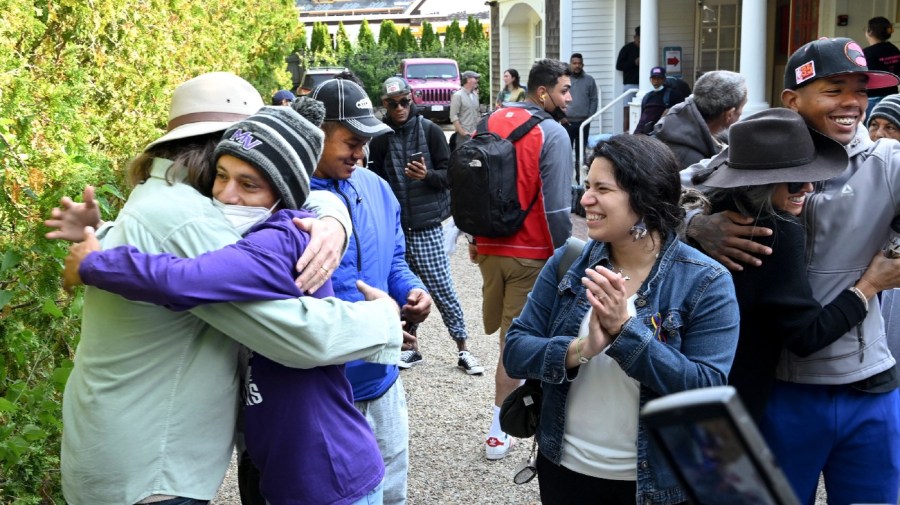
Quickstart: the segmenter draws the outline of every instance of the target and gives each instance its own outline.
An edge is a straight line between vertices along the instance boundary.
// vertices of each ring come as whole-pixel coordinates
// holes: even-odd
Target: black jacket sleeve
[[[425,133],[431,160],[433,166],[428,168],[424,181],[430,186],[436,189],[445,189],[449,188],[448,172],[450,153],[448,142],[443,130],[435,123],[427,122],[428,127]]]
[[[773,251],[772,255],[764,258],[762,266],[748,269],[735,278],[736,287],[745,282],[751,282],[756,299],[752,311],[747,317],[763,318],[772,333],[757,337],[779,339],[785,348],[803,358],[831,344],[864,319],[866,312],[862,303],[852,292],[845,290],[823,307],[813,296],[806,272],[805,251],[805,230],[800,222],[779,220],[760,225],[774,227],[775,235],[759,242],[768,242]],[[752,276],[752,279],[740,279],[746,276]]]

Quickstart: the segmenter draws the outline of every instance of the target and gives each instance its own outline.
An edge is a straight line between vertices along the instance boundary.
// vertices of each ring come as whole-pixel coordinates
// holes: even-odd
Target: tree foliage
[[[231,71],[248,79],[266,97],[289,81],[283,57],[303,45],[292,0],[246,0],[242,2],[176,0],[136,2],[120,0],[94,0],[90,2],[5,0],[0,27],[0,297],[0,503],[33,504],[65,503],[60,493],[59,457],[61,424],[60,399],[78,340],[82,295],[63,293],[58,279],[66,246],[43,239],[43,220],[62,195],[79,195],[86,182],[96,185],[105,219],[113,217],[127,193],[122,174],[126,162],[165,130],[172,90],[180,83],[205,71]]]
[[[242,2],[176,0],[64,2],[4,0],[4,19],[0,26],[0,250],[0,502],[28,505],[64,503],[59,488],[60,401],[78,342],[82,293],[66,294],[60,288],[59,276],[66,245],[45,240],[43,220],[63,195],[79,196],[85,184],[96,185],[104,219],[113,219],[128,193],[123,178],[125,163],[165,130],[172,90],[185,80],[208,71],[231,71],[252,82],[265,98],[290,82],[283,57],[297,51],[306,65],[315,58],[329,64],[341,63],[356,72],[377,104],[381,82],[398,71],[400,58],[414,56],[456,58],[461,70],[471,69],[488,76],[487,42],[461,43],[445,50],[437,40],[402,53],[378,46],[367,23],[363,22],[357,44],[347,53],[335,55],[323,27],[311,27],[318,48],[307,45],[307,29],[298,21],[293,0],[246,0]],[[481,103],[489,103],[486,84],[481,86]],[[423,23],[423,40],[433,28]]]
[[[467,44],[472,45],[477,44],[485,40],[484,28],[479,19],[474,16],[468,15],[467,22],[463,32],[463,41]]]
[[[358,35],[358,39],[357,44],[360,49],[364,51],[372,49],[377,45],[372,31],[367,20],[364,19],[361,23],[360,29]]]
[[[335,47],[338,57],[343,59],[352,54],[353,49],[351,41],[350,41],[344,25],[342,21],[340,21],[338,27],[335,38]]]
[[[435,33],[432,24],[427,21],[422,21],[422,33],[420,43],[420,50],[425,53],[438,51],[442,49],[441,43],[438,37]]]
[[[449,50],[459,48],[462,44],[462,32],[458,20],[454,19],[445,31],[444,43],[444,47]]]
[[[395,52],[399,51],[399,37],[395,23],[391,20],[381,21],[379,33],[378,45],[386,50]]]
[[[406,26],[401,31],[399,35],[399,52],[414,52],[419,50],[419,45],[410,27]]]

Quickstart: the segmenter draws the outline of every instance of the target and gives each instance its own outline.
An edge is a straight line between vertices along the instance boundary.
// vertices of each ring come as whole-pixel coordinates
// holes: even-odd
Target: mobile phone
[[[744,408],[735,389],[729,385],[680,392],[648,402],[641,411],[641,418],[649,430],[653,444],[663,455],[691,502],[698,505],[799,505],[799,501],[751,418]]]
[[[417,152],[412,154],[410,158],[410,162],[417,161],[421,161],[423,154],[422,152]]]

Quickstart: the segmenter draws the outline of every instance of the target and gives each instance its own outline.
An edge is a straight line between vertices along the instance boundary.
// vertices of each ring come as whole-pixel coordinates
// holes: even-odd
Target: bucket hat
[[[146,149],[163,142],[223,131],[230,127],[234,122],[245,119],[259,110],[264,104],[259,93],[250,83],[234,74],[225,72],[213,72],[198,76],[178,86],[173,93],[167,127],[164,135],[147,145]]]
[[[818,132],[809,128],[799,114],[786,108],[775,108],[756,113],[731,126],[729,130],[729,145],[711,160],[707,168],[715,170],[702,184],[709,187],[729,188],[787,182],[813,182],[832,178],[842,173],[848,166],[848,156],[845,149],[841,144]]]
[[[384,123],[376,118],[374,114],[371,100],[363,89],[354,82],[344,79],[330,79],[319,85],[309,96],[323,103],[325,107],[325,121],[337,121],[359,136],[371,138],[386,133],[393,133],[392,129]]]
[[[806,44],[798,49],[790,56],[784,75],[784,89],[797,89],[816,79],[843,74],[866,74],[869,79],[867,85],[868,89],[897,86],[900,82],[900,78],[889,72],[884,71],[868,70],[867,62],[862,49],[857,42],[848,38],[821,38]]]

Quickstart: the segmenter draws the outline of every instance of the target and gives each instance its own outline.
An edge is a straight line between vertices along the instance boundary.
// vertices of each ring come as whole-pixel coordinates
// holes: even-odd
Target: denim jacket
[[[725,384],[737,345],[739,330],[739,312],[731,276],[724,267],[697,250],[681,242],[672,234],[667,239],[652,270],[638,291],[635,302],[636,316],[628,321],[606,352],[626,373],[640,383],[640,406],[657,397],[685,390]],[[581,255],[558,282],[557,269],[564,248],[558,249],[543,269],[520,316],[514,320],[506,338],[503,362],[510,377],[540,379],[543,387],[543,401],[537,437],[541,452],[556,465],[561,460],[567,398],[571,381],[577,380],[578,368],[567,370],[565,364],[567,350],[590,306],[581,279],[586,269],[609,261],[607,244],[589,241]],[[684,501],[685,497],[661,455],[650,443],[646,427],[639,422],[637,440],[637,503],[668,505]],[[658,313],[661,318],[660,331],[655,333],[650,319]]]

